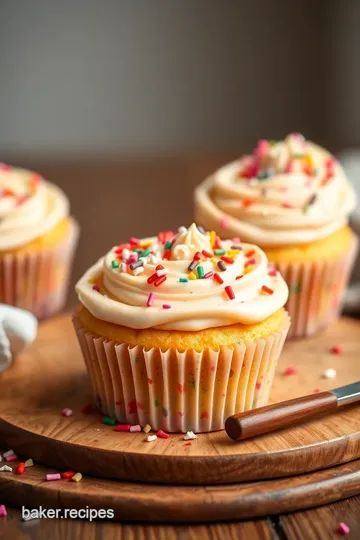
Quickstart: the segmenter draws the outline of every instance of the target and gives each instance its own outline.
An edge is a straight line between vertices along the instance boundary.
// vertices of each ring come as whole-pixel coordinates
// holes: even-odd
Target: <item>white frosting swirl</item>
[[[332,155],[322,148],[304,140],[299,134],[291,134],[283,141],[272,145],[267,141],[260,141],[252,156],[246,156],[221,168],[199,186],[195,193],[195,214],[197,221],[225,236],[238,235],[243,240],[257,243],[263,247],[309,243],[327,237],[347,223],[349,216],[356,204],[355,192],[348,180],[341,165]]]
[[[69,202],[64,193],[57,187],[47,182],[38,175],[26,170],[3,166],[0,170],[0,250],[6,250],[19,247],[41,236],[50,230],[69,214]]]
[[[203,234],[193,225],[185,232],[179,232],[172,242],[171,252],[179,246],[186,246],[191,254],[189,259],[182,258],[178,260],[171,255],[170,260],[163,258],[160,262],[164,269],[159,269],[160,275],[166,274],[166,279],[158,287],[148,281],[156,273],[157,262],[151,262],[151,255],[146,255],[139,274],[126,263],[126,272],[117,256],[129,258],[128,245],[114,248],[102,259],[86,272],[76,285],[76,289],[80,302],[98,319],[135,329],[156,328],[171,330],[192,331],[237,323],[250,324],[262,321],[285,305],[288,295],[287,285],[279,274],[274,270],[269,270],[266,254],[260,249],[252,245],[242,244],[240,249],[231,249],[232,241],[222,241],[217,256],[213,251],[208,233]],[[144,250],[156,249],[163,257],[168,249],[165,242],[161,246],[156,238],[149,238],[141,241]],[[232,259],[225,262],[223,271],[219,269],[218,264],[223,251]],[[200,257],[192,274],[188,268],[194,257]],[[216,272],[224,283],[219,283],[213,276],[211,272]],[[195,274],[200,275],[199,265],[203,275],[208,277],[194,280]],[[147,306],[150,293],[155,295],[151,306]],[[100,289],[94,284],[94,280],[100,283]],[[230,299],[228,292],[233,292],[234,298]],[[205,250],[205,254],[195,253]],[[231,291],[225,291],[230,285]]]

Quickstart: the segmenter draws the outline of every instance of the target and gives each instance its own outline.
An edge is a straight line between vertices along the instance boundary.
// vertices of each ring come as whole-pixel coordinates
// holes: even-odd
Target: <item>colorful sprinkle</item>
[[[166,281],[167,277],[166,275],[159,277],[154,281],[154,285],[155,287],[159,287],[160,285]]]
[[[156,273],[153,274],[147,279],[147,283],[150,284],[154,282],[158,279],[158,277]]]
[[[0,472],[12,472],[13,469],[10,466],[6,465],[2,465],[4,466],[0,467]]]
[[[26,460],[25,463],[25,468],[31,467],[34,466],[34,462],[32,458],[30,458]]]
[[[80,472],[76,473],[73,477],[72,475],[71,481],[78,482],[80,482],[82,478],[82,474]]]
[[[5,505],[1,504],[0,507],[0,517],[6,517],[7,515],[7,511]]]
[[[146,439],[146,442],[152,442],[156,440],[157,439],[157,435],[153,434],[152,435],[148,435]]]
[[[98,285],[97,286],[96,284],[92,286],[92,289],[95,291],[100,293],[100,289]]]
[[[336,377],[337,373],[335,369],[333,368],[329,368],[325,369],[323,374],[323,378],[328,379],[334,379]]]
[[[228,297],[228,298],[232,300],[235,299],[235,294],[231,286],[229,285],[225,287],[225,291]]]
[[[244,265],[244,268],[247,268],[248,266],[252,266],[256,264],[256,260],[254,259],[250,259],[246,261]]]
[[[204,269],[200,264],[197,268],[197,270],[198,278],[201,279],[204,277]]]
[[[216,240],[216,232],[214,231],[210,231],[209,235],[210,237],[210,243],[212,248],[216,247],[215,246]]]
[[[276,277],[277,275],[277,271],[276,269],[272,269],[268,271],[268,275],[272,277]]]
[[[214,273],[213,277],[219,284],[223,284],[224,282],[222,278],[218,273]]]
[[[117,424],[115,428],[115,431],[122,432],[126,432],[130,431],[130,427],[132,427],[128,424]]]
[[[228,264],[232,264],[234,263],[234,259],[231,257],[223,256],[222,255],[221,260]]]
[[[344,535],[348,535],[350,532],[350,528],[346,523],[342,522],[340,522],[337,527],[337,530],[340,534]]]
[[[73,413],[73,411],[69,408],[64,408],[61,412],[62,415],[66,417],[68,417],[72,415]]]
[[[189,275],[189,279],[191,280],[195,280],[197,279],[196,275],[192,272],[190,272]]]
[[[151,253],[152,249],[150,248],[149,248],[145,250],[140,253],[139,256],[141,258],[147,257]]]
[[[197,267],[198,263],[198,261],[195,260],[191,261],[191,262],[188,267],[188,270],[191,272]]]
[[[183,283],[187,283],[189,281],[188,278],[180,277],[179,280],[179,282]]]
[[[11,455],[15,455],[15,453],[12,449],[10,450],[9,450],[3,453],[3,457],[5,458],[11,456]]]
[[[184,440],[189,441],[187,440],[192,440],[196,439],[196,436],[193,431],[189,431],[185,434],[184,435]]]
[[[149,433],[151,430],[151,426],[148,424],[146,424],[143,428],[143,432],[145,433]]]
[[[256,251],[254,249],[247,251],[245,254],[245,256],[249,258],[256,254]]]
[[[112,418],[107,416],[103,416],[101,420],[103,424],[110,425],[115,425],[116,421]]]
[[[226,267],[225,263],[221,260],[219,261],[218,261],[217,265],[220,270],[222,271],[226,271]]]
[[[117,260],[112,260],[112,264],[111,262],[113,268],[116,269],[114,268],[119,268],[119,262],[115,261]]]
[[[141,426],[139,425],[131,425],[129,429],[130,432],[140,432],[141,430]]]
[[[286,202],[283,202],[281,206],[284,208],[288,209],[292,209],[295,207],[291,204]]]
[[[164,309],[171,309],[171,305],[169,304],[163,304],[162,307]]]
[[[4,456],[6,462],[10,462],[15,460],[17,459],[17,455],[16,454],[12,454],[5,457],[5,453]]]
[[[69,479],[73,477],[76,473],[72,471],[68,471],[61,473],[62,478],[67,479]]]
[[[338,355],[342,353],[343,351],[343,349],[341,345],[333,345],[330,350],[331,352],[332,353]]]
[[[290,366],[286,368],[284,372],[284,375],[294,375],[298,373],[298,369],[294,366]]]
[[[184,446],[186,446],[187,447],[192,445],[192,443],[193,442],[189,441],[185,443],[184,442]]]
[[[164,432],[163,430],[159,430],[156,435],[160,438],[167,439],[169,438],[169,434]]]
[[[220,221],[220,227],[224,229],[229,225],[229,218],[226,216],[224,216]]]
[[[137,245],[141,242],[140,241],[139,239],[135,237],[131,237],[129,240],[129,243],[133,245]]]
[[[268,295],[272,295],[274,292],[274,290],[270,288],[265,285],[263,285],[261,289],[261,292],[266,294]]]
[[[47,481],[51,481],[60,480],[61,479],[61,475],[59,473],[55,473],[53,474],[46,474],[46,479]]]
[[[253,272],[254,266],[250,265],[245,267],[244,268],[244,274],[250,273],[252,270]]]
[[[247,208],[253,205],[255,201],[248,199],[246,199],[242,201],[242,204],[244,208]]]
[[[154,293],[150,293],[147,300],[147,307],[151,307],[154,303],[155,299],[155,295]]]
[[[215,255],[220,256],[225,255],[226,252],[225,249],[215,249],[214,252]]]
[[[25,469],[25,464],[24,462],[20,462],[17,467],[16,470],[16,474],[21,475],[24,473]]]
[[[130,264],[130,268],[132,271],[138,268],[143,266],[143,264],[144,264],[142,260],[139,260]]]
[[[207,251],[206,250],[202,250],[202,255],[207,258],[211,258],[213,255]]]
[[[201,257],[201,253],[198,251],[197,251],[194,256],[193,259],[196,261],[200,261]]]
[[[207,272],[204,276],[204,279],[208,279],[213,277],[214,274],[213,271],[211,271]]]

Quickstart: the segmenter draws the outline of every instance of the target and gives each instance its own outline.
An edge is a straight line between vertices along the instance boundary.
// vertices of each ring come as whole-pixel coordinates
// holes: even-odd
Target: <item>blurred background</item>
[[[356,0],[273,0],[1,0],[0,65],[0,138],[1,160],[34,169],[62,187],[70,197],[74,214],[82,225],[82,238],[76,261],[73,281],[108,248],[132,235],[141,236],[190,222],[192,214],[191,194],[194,186],[216,167],[252,148],[259,138],[283,138],[289,131],[300,131],[306,136],[349,158],[356,170],[358,161],[353,152],[360,144],[360,33],[360,2]]]

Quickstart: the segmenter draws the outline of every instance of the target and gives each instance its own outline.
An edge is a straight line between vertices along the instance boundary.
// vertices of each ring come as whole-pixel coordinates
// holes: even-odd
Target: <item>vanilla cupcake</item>
[[[78,225],[69,215],[69,202],[64,193],[57,187],[47,182],[37,174],[26,170],[0,165],[0,302],[29,310],[39,318],[43,318],[53,314],[62,308],[66,298],[68,279],[78,235]]]
[[[343,295],[357,251],[357,239],[348,225],[348,219],[356,204],[355,194],[339,162],[326,150],[306,140],[299,134],[291,134],[283,142],[260,141],[251,156],[246,156],[221,168],[203,182],[195,191],[195,215],[198,222],[214,230],[223,237],[239,236],[242,240],[256,243],[265,251],[270,262],[278,268],[289,286],[289,299],[286,307],[292,319],[290,335],[299,337],[310,335],[326,327],[336,318],[341,308]]]
[[[226,418],[230,415],[266,404],[278,358],[290,324],[288,315],[283,308],[288,296],[288,287],[278,272],[268,268],[266,255],[256,246],[219,240],[214,233],[199,230],[194,223],[188,229],[181,227],[177,233],[163,232],[156,237],[140,240],[135,238],[110,250],[107,255],[86,272],[75,287],[81,304],[74,316],[74,323],[99,408],[120,423],[146,425],[172,432],[201,432],[222,429]]]

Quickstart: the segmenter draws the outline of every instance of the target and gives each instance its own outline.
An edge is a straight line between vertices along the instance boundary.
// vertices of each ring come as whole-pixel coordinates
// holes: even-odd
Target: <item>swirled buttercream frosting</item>
[[[48,232],[69,214],[69,203],[67,197],[60,189],[46,181],[39,175],[29,171],[0,164],[0,250],[13,249],[32,241]]]
[[[157,237],[143,239],[131,238],[129,242],[113,247],[108,253],[86,272],[75,287],[80,301],[97,319],[136,329],[155,328],[170,330],[194,331],[237,323],[250,324],[261,322],[281,308],[286,302],[288,295],[287,285],[275,268],[269,266],[265,253],[257,246],[241,243],[239,239],[223,240],[213,231],[207,232],[193,223],[189,228],[182,227],[176,232],[160,232]]]
[[[325,238],[346,224],[349,216],[356,204],[355,192],[348,180],[340,163],[326,150],[306,140],[302,135],[294,133],[289,135],[284,141],[276,142],[260,140],[251,155],[247,155],[221,168],[203,182],[195,191],[195,217],[199,223],[221,232],[222,236],[237,235],[243,240],[256,243],[264,247],[304,244]]]

